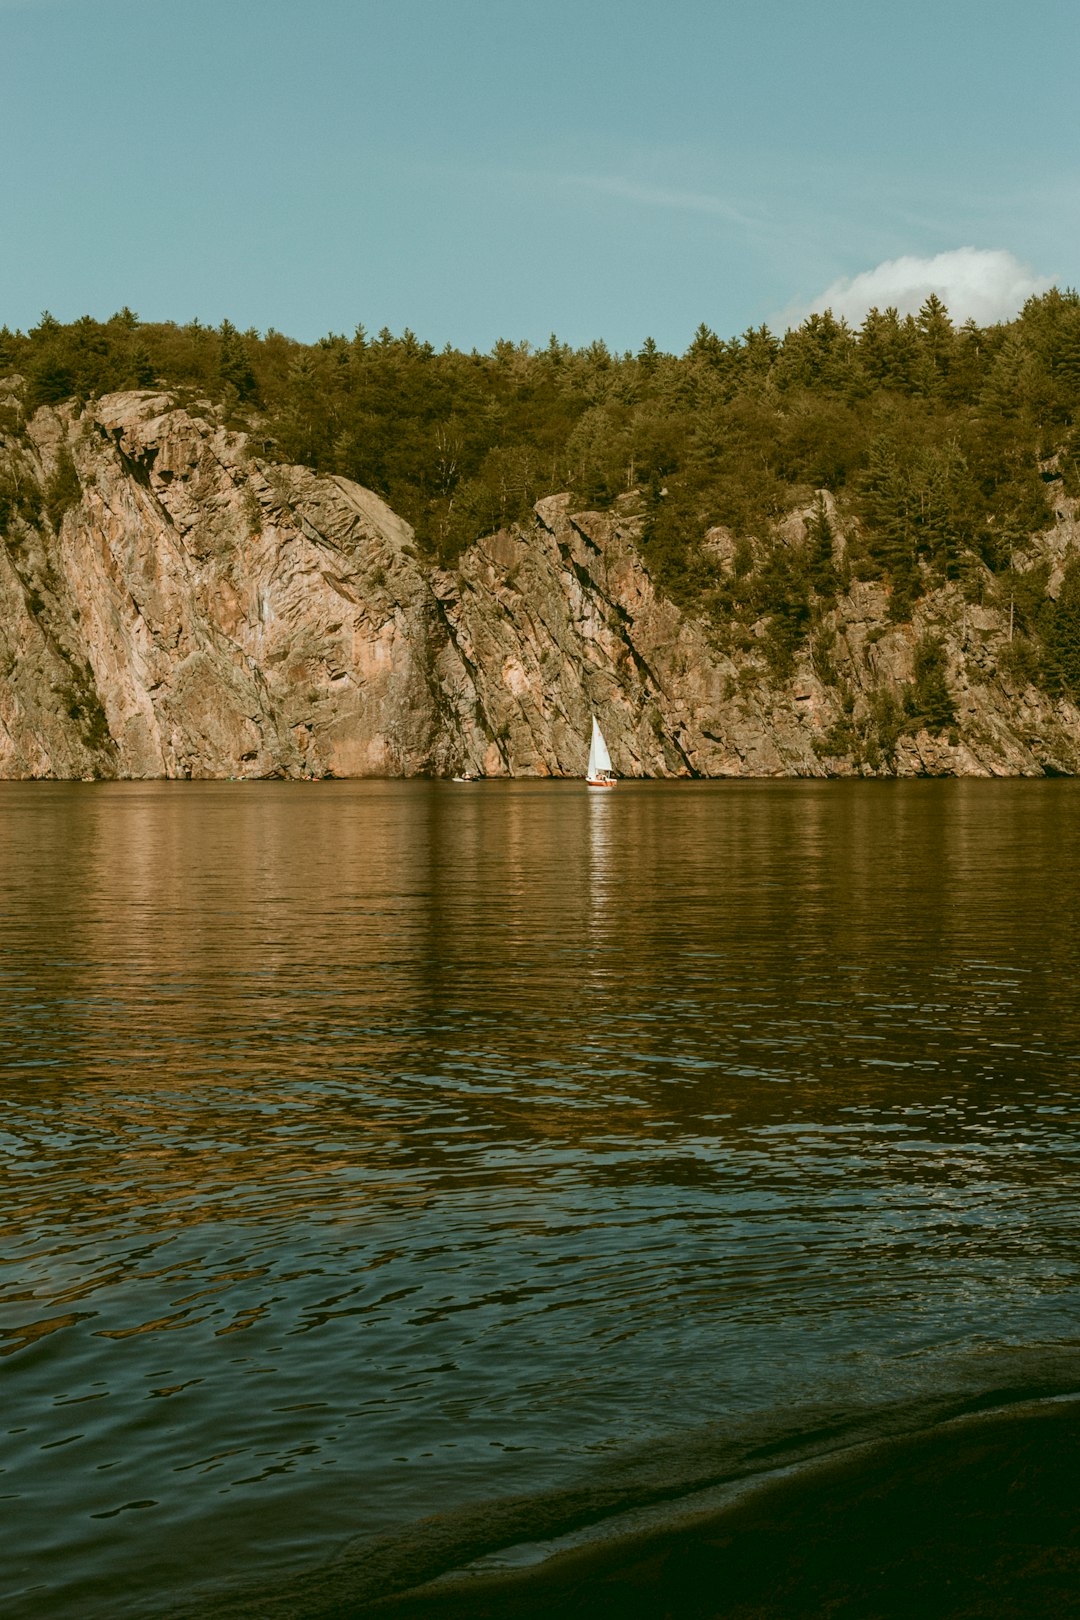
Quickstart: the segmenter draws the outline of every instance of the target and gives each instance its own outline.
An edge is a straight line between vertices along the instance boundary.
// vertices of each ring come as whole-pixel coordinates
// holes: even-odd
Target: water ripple
[[[441,783],[322,785],[2,784],[0,796],[0,1031],[5,1109],[0,1141],[0,1333],[6,1421],[0,1493],[14,1528],[0,1586],[6,1613],[114,1615],[119,1582],[136,1614],[187,1583],[194,1537],[205,1576],[310,1563],[348,1537],[406,1537],[424,1516],[504,1496],[539,1502],[602,1459],[641,1458],[693,1452],[698,1436],[775,1418],[811,1396],[841,1413],[999,1378],[1002,1357],[1070,1351],[1077,1317],[1077,945],[1067,899],[1080,874],[1080,798],[1069,783],[627,785],[598,804],[573,784],[493,784],[463,798]]]

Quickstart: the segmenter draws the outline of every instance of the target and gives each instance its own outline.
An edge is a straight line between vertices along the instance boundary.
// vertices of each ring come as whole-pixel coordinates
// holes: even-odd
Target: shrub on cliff
[[[1067,564],[1056,599],[1046,598],[1041,606],[1040,621],[1043,648],[1042,665],[1043,684],[1052,692],[1074,697],[1080,696],[1080,558],[1074,557]]]
[[[920,637],[916,643],[914,655],[914,679],[905,693],[904,708],[909,730],[924,728],[934,734],[956,724],[957,717],[955,704],[946,682],[946,657],[944,645],[940,638],[928,633]]]
[[[44,492],[44,507],[53,528],[58,531],[65,512],[80,499],[82,491],[81,483],[69,449],[66,444],[61,444],[55,472],[46,485]]]

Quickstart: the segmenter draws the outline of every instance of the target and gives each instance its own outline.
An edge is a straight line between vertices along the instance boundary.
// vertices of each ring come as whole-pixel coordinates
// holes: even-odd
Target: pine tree
[[[809,519],[806,525],[806,541],[807,563],[811,585],[820,597],[829,598],[835,595],[837,584],[836,572],[833,559],[834,533],[823,494],[819,490]]]
[[[1051,356],[1051,367],[1056,380],[1060,382],[1070,403],[1080,398],[1080,308],[1072,307],[1063,312],[1056,329]]]
[[[923,390],[928,393],[937,393],[943,387],[951,369],[957,346],[956,335],[946,307],[936,294],[931,293],[921,307],[916,323],[919,335],[920,372]]]
[[[1041,612],[1041,627],[1045,650],[1044,662],[1048,683],[1053,691],[1063,691],[1073,696],[1080,696],[1080,559],[1074,558],[1067,564],[1056,600],[1047,598]]]
[[[725,356],[726,346],[713,330],[702,321],[696,330],[692,341],[686,352],[686,360],[702,362],[714,366],[722,366]]]
[[[932,732],[938,732],[956,723],[956,708],[946,680],[946,656],[944,646],[939,638],[928,634],[919,638],[914,649],[914,680],[905,697],[905,710],[915,725],[921,726]]]
[[[859,332],[857,348],[858,364],[869,382],[881,387],[906,391],[915,385],[919,359],[919,331],[912,317],[900,318],[896,308],[891,306],[883,312],[873,307],[868,313]]]
[[[637,359],[642,372],[645,376],[649,376],[655,371],[659,357],[659,351],[654,339],[648,335],[637,355]]]
[[[879,436],[870,447],[868,467],[861,481],[862,506],[870,531],[870,553],[888,572],[893,583],[892,616],[898,620],[908,617],[918,578],[916,559],[916,540],[909,481],[893,443],[887,436]]]
[[[246,340],[227,319],[222,321],[219,331],[220,344],[218,370],[222,382],[235,388],[241,401],[251,401],[256,395],[257,387]]]

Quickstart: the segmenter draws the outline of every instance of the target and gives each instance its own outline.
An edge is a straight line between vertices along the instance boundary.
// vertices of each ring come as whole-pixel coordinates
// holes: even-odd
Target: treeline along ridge
[[[1080,695],[1080,559],[1070,561],[1053,597],[1047,592],[1049,565],[1017,567],[1017,552],[1053,519],[1053,499],[1080,493],[1080,296],[1056,289],[1029,300],[1016,320],[988,327],[956,323],[934,295],[914,317],[873,309],[856,331],[826,311],[779,337],[763,326],[725,342],[703,324],[682,356],[663,353],[650,338],[637,353],[613,353],[600,341],[576,350],[553,337],[544,349],[501,340],[489,354],[434,348],[410,332],[327,336],[312,345],[232,326],[143,322],[126,309],[103,323],[86,317],[64,325],[47,314],[27,334],[0,328],[0,373],[24,376],[23,421],[39,407],[131,388],[167,388],[193,410],[204,400],[250,431],[259,455],[347,477],[375,490],[411,523],[431,560],[450,567],[473,538],[524,519],[539,496],[569,489],[579,504],[602,508],[629,494],[640,506],[643,552],[661,588],[734,647],[749,646],[750,625],[768,621],[761,647],[773,675],[782,679],[834,600],[856,577],[886,582],[892,620],[906,623],[921,592],[956,579],[969,601],[1007,603],[1015,633],[1008,644],[1013,673],[1051,691]],[[922,721],[947,725],[951,709],[931,645],[920,648]],[[808,503],[814,509],[803,544],[794,546],[776,533],[783,516]],[[46,498],[56,518],[68,496],[63,466]],[[708,534],[723,525],[736,543],[722,563]],[[831,511],[843,519],[848,543],[836,564]],[[18,497],[0,471],[0,525]],[[817,636],[817,665],[828,673],[827,637]]]

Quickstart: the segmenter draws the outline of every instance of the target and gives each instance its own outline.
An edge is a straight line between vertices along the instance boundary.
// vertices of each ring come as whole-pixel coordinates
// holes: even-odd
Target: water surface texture
[[[0,1435],[0,1603],[6,1616],[157,1614],[204,1582],[285,1578],[341,1553],[368,1568],[371,1591],[393,1582],[396,1551],[427,1542],[425,1571],[722,1479],[734,1435],[765,1453],[800,1411],[832,1424],[958,1392],[1074,1388],[1077,1368],[1080,787],[1068,781],[919,783],[628,783],[601,795],[574,783],[0,784]]]

